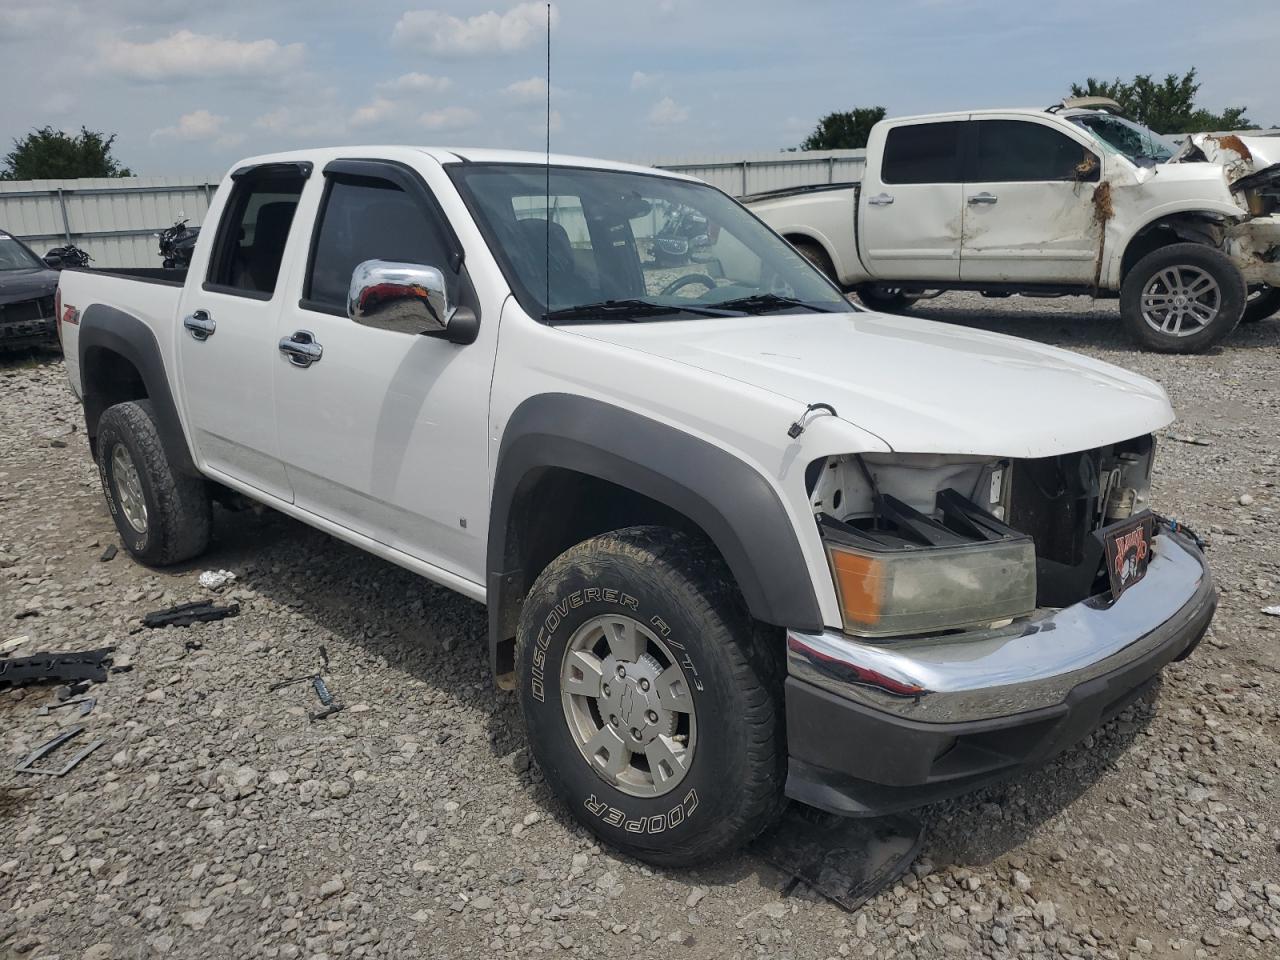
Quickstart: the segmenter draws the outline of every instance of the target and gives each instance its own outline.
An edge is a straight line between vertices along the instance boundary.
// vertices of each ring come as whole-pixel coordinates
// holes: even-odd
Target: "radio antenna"
[[[551,123],[551,47],[552,3],[548,0],[546,7],[546,90],[545,175],[545,244],[546,300],[545,312],[549,313],[551,309],[550,238],[551,217],[550,182],[551,167],[550,159]]]

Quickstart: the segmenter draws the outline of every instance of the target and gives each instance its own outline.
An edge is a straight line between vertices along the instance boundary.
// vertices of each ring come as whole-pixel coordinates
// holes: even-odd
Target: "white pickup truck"
[[[900,312],[922,297],[949,290],[977,290],[995,298],[1013,295],[1119,297],[1121,317],[1133,338],[1150,349],[1171,352],[1199,352],[1229,334],[1241,320],[1258,320],[1280,311],[1280,138],[1194,135],[1182,147],[1118,115],[1114,101],[1085,97],[1051,109],[984,110],[883,120],[870,131],[862,182],[792,189],[745,198],[746,205],[845,289],[854,290],[871,309]]]
[[[1155,432],[1173,418],[1159,386],[1121,369],[1027,341],[863,311],[734,200],[699,181],[607,162],[493,151],[371,147],[307,151],[245,160],[219,186],[188,271],[64,270],[58,295],[59,330],[110,510],[125,546],[143,564],[169,564],[198,556],[217,527],[211,501],[256,500],[489,606],[489,650],[498,687],[518,689],[534,757],[553,790],[600,837],[654,863],[695,863],[737,848],[769,824],[787,796],[837,813],[866,815],[920,804],[1038,763],[1076,741],[1146,688],[1166,663],[1190,653],[1211,620],[1217,596],[1197,543],[1147,505]]]

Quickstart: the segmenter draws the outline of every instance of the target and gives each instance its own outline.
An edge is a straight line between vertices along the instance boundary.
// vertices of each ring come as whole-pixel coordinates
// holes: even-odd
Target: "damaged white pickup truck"
[[[1083,295],[1119,298],[1122,321],[1138,343],[1163,352],[1196,352],[1224,338],[1242,320],[1258,320],[1280,311],[1280,138],[1194,135],[1182,147],[1118,115],[1118,105],[1102,98],[1081,98],[1051,109],[984,110],[884,120],[870,132],[863,181],[793,189],[746,198],[748,206],[827,274],[874,309],[900,312],[919,299],[948,290],[977,290],[990,297]]]
[[[779,238],[725,194],[695,180],[599,161],[480,150],[358,147],[261,157],[237,166],[218,189],[188,271],[64,270],[60,282],[59,329],[110,509],[125,546],[141,562],[166,565],[196,557],[211,541],[211,501],[256,500],[488,605],[490,658],[499,687],[518,689],[534,758],[571,812],[602,838],[654,863],[681,864],[717,857],[745,843],[774,820],[785,795],[839,814],[867,815],[920,804],[1035,765],[1080,739],[1148,687],[1166,663],[1190,654],[1212,618],[1217,595],[1197,542],[1148,507],[1155,432],[1173,419],[1165,391],[1139,375],[1032,342],[860,310]],[[668,223],[706,225],[679,254]]]

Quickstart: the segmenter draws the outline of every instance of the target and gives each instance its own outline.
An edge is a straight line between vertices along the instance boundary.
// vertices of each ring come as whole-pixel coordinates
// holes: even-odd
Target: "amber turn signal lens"
[[[876,624],[880,620],[884,582],[883,564],[878,559],[839,550],[831,550],[829,554],[843,614],[846,624],[869,626]]]

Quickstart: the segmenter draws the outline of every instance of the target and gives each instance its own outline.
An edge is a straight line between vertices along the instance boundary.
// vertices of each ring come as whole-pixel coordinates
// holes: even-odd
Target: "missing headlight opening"
[[[865,636],[889,636],[994,625],[1031,614],[1038,608],[1066,607],[1109,590],[1100,530],[1146,511],[1154,446],[1150,435],[1111,445],[1042,459],[982,459],[935,455],[876,455],[828,457],[811,464],[806,476],[811,502],[826,546],[847,632]]]

